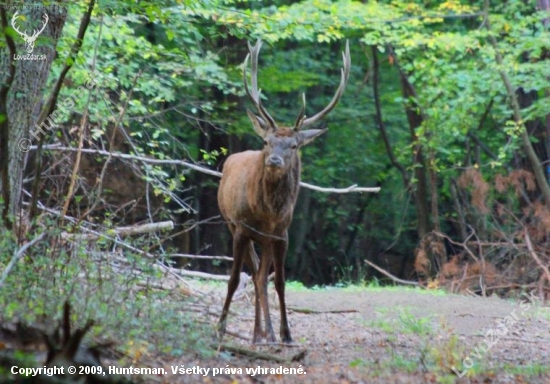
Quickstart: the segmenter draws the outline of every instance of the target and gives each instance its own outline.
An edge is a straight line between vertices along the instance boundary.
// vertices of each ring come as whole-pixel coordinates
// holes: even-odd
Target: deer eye
[[[290,147],[293,149],[297,149],[297,144],[294,144]]]
[[[264,143],[264,146],[267,146],[268,144],[268,143],[265,139],[263,143]]]

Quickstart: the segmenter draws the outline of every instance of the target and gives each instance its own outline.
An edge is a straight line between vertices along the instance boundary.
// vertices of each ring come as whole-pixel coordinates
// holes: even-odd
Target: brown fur
[[[266,172],[264,151],[246,151],[229,156],[223,167],[223,174],[218,193],[218,201],[221,213],[228,222],[244,222],[250,224],[262,219],[278,222],[282,224],[289,224],[292,218],[293,211],[299,188],[301,165],[298,155],[292,162],[289,171],[281,175],[275,175],[271,172]],[[266,222],[261,227],[265,227]]]
[[[331,102],[320,112],[309,118],[305,118],[305,93],[303,97],[303,105],[293,128],[278,128],[275,121],[263,106],[260,99],[260,91],[257,86],[258,56],[262,41],[258,41],[255,46],[249,46],[250,53],[245,60],[243,80],[247,94],[256,108],[258,115],[248,109],[247,114],[256,133],[264,139],[264,149],[260,151],[247,151],[230,156],[225,163],[218,193],[218,204],[233,236],[233,265],[229,281],[227,294],[218,324],[219,338],[225,333],[227,317],[232,298],[239,284],[242,267],[245,262],[251,271],[255,290],[255,318],[253,342],[257,343],[264,339],[274,343],[275,338],[271,322],[267,297],[268,272],[273,264],[275,272],[275,287],[279,300],[281,320],[280,335],[283,342],[288,343],[292,342],[286,313],[284,264],[288,243],[287,230],[290,224],[299,189],[301,167],[298,148],[309,143],[326,131],[326,129],[302,129],[321,120],[335,107],[345,88],[349,77],[351,62],[348,42],[343,57],[344,65],[339,86]],[[248,86],[246,70],[251,56],[251,76],[252,90]],[[263,250],[259,259],[254,248],[254,242],[260,245]],[[263,329],[261,318],[263,312],[265,329]]]
[[[275,339],[268,310],[267,291],[267,276],[272,263],[275,263],[275,283],[280,302],[281,318],[281,339],[286,342],[291,342],[284,299],[284,260],[288,243],[287,229],[291,222],[299,189],[301,165],[297,150],[288,148],[287,151],[294,151],[282,169],[271,169],[265,164],[270,152],[267,147],[260,151],[247,151],[231,155],[224,165],[222,178],[218,192],[218,202],[222,215],[226,220],[234,238],[233,256],[234,262],[226,300],[219,327],[222,335],[225,331],[225,322],[234,289],[238,284],[243,261],[252,272],[255,287],[256,303],[256,317],[254,331],[254,342],[259,342],[266,337],[272,343]],[[283,130],[279,129],[274,138],[292,138],[297,133],[287,129]],[[262,246],[262,257],[258,258],[254,250],[253,241]],[[261,310],[264,314],[265,332],[261,324]]]

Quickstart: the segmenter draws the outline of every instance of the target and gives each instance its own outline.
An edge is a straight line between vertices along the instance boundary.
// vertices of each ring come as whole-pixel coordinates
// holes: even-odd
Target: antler
[[[302,128],[314,124],[325,117],[338,103],[346,87],[350,72],[351,65],[351,61],[349,49],[349,41],[346,41],[346,45],[345,52],[342,53],[343,57],[343,67],[341,70],[341,80],[338,88],[330,103],[320,112],[309,118],[305,118],[304,114],[305,112],[305,94],[303,94],[303,104],[295,124],[294,130],[298,131]]]
[[[49,17],[48,17],[47,13],[44,13],[44,17],[45,21],[44,21],[42,29],[39,31],[37,31],[35,30],[32,37],[35,37],[42,33],[47,25],[48,21],[49,21]]]
[[[21,32],[17,27],[15,22],[19,16],[18,15],[18,11],[16,11],[13,16],[11,21],[13,26],[14,30],[22,36],[27,36],[26,33],[26,29],[25,32]]]
[[[243,80],[246,93],[255,106],[264,122],[268,124],[270,129],[275,129],[276,125],[275,121],[261,103],[261,90],[258,89],[257,79],[258,63],[258,56],[262,44],[261,40],[258,40],[255,46],[252,47],[248,42],[249,53],[246,57],[243,69]],[[247,73],[248,61],[250,56],[252,56],[251,69],[251,74],[252,90],[249,89],[247,79]]]

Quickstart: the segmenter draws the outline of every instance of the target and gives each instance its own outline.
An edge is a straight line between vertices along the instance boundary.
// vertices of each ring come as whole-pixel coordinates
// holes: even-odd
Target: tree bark
[[[14,60],[16,49],[13,39],[7,32],[8,25],[7,18],[7,14],[5,8],[0,8],[0,22],[6,43],[9,55],[2,63],[8,67],[1,66],[6,70],[0,78],[0,188],[2,192],[2,205],[1,222],[10,230],[12,225],[9,215],[10,188],[9,179],[9,124],[7,99],[8,93],[13,83],[16,70],[16,65]]]
[[[406,114],[409,125],[409,129],[412,143],[415,143],[413,162],[414,172],[416,183],[416,190],[414,194],[417,217],[417,228],[418,234],[421,239],[427,235],[431,231],[429,215],[428,192],[426,169],[426,163],[424,157],[423,150],[415,130],[421,126],[423,119],[418,110],[416,103],[406,105]],[[416,93],[404,73],[400,74],[403,91],[403,95],[406,100],[416,99]]]
[[[16,67],[15,75],[7,96],[7,113],[9,125],[8,149],[9,157],[8,167],[9,181],[5,187],[9,189],[9,212],[15,217],[20,212],[23,174],[27,158],[27,152],[20,150],[20,144],[24,139],[28,140],[30,132],[38,132],[35,126],[38,120],[42,105],[42,95],[56,52],[56,45],[61,35],[67,16],[66,10],[58,6],[28,7],[21,7],[18,11],[26,16],[26,21],[16,20],[20,30],[32,30],[29,24],[40,25],[44,20],[44,14],[48,15],[48,22],[43,32],[39,36],[32,54],[40,58],[45,56],[45,60],[15,60]],[[5,48],[4,53],[0,58],[0,73],[8,73],[12,58]],[[21,38],[16,38],[15,41],[18,54],[26,54]],[[10,20],[13,15],[8,15]]]

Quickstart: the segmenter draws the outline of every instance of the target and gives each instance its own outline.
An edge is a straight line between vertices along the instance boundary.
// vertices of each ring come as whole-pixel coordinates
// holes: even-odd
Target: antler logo
[[[27,35],[27,30],[21,32],[16,25],[16,21],[18,17],[18,11],[16,11],[12,18],[12,25],[16,32],[20,34],[24,38],[26,50],[29,54],[33,52],[35,42],[38,37],[44,30],[49,20],[48,16],[45,12],[43,16],[44,20],[43,27],[39,30],[34,30],[31,36]]]

